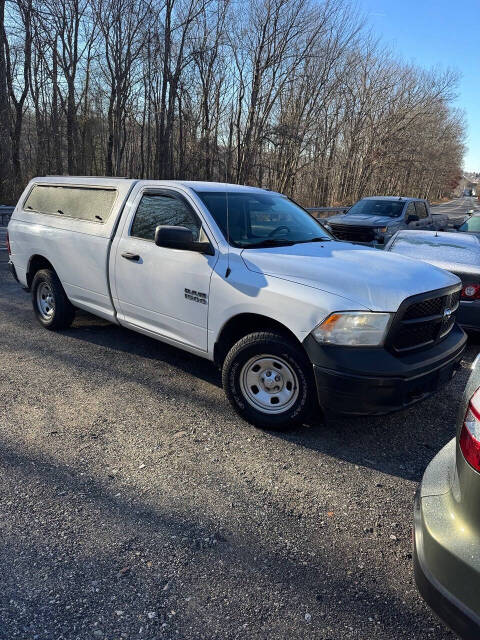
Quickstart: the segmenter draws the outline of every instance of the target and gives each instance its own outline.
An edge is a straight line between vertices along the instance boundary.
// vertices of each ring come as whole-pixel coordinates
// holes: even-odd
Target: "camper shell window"
[[[63,216],[98,223],[104,223],[108,218],[112,210],[116,195],[116,190],[111,188],[104,188],[77,186],[35,185],[29,194],[23,206],[24,210],[33,212]]]

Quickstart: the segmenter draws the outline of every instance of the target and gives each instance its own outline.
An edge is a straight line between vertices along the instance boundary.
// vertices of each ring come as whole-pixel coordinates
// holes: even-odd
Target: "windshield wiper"
[[[297,243],[290,240],[284,240],[271,238],[255,244],[244,247],[245,249],[260,248],[276,247],[285,246],[291,246]]]
[[[324,237],[314,237],[314,238],[296,241],[295,244],[307,243],[314,242],[325,242],[332,241],[332,238]]]

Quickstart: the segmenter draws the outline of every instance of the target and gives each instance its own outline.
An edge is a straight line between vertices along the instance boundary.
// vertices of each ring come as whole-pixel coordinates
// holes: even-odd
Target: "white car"
[[[304,210],[283,195],[263,189],[218,183],[73,177],[52,177],[32,179],[18,202],[8,227],[11,272],[32,295],[34,312],[45,329],[64,329],[72,323],[76,307],[214,361],[222,367],[224,389],[235,410],[250,422],[273,430],[304,422],[311,410],[349,414],[379,414],[402,408],[430,394],[452,376],[458,366],[467,338],[454,321],[461,287],[458,277],[425,263],[334,240],[328,232]]]

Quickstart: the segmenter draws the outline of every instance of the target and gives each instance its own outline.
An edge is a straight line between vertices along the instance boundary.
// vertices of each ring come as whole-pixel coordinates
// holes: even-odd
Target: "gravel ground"
[[[259,431],[234,416],[224,397],[216,369],[207,362],[87,315],[78,316],[71,329],[55,335],[44,330],[34,321],[29,298],[7,274],[5,251],[0,256],[0,640],[123,639],[305,639],[445,639],[454,637],[430,612],[418,595],[412,577],[411,543],[413,494],[428,461],[453,436],[457,404],[478,346],[469,345],[461,372],[440,394],[405,412],[377,419],[331,420],[326,424],[313,423],[287,435]]]

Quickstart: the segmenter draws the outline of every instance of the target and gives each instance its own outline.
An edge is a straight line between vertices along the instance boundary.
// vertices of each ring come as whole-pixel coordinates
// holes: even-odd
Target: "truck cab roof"
[[[370,196],[362,198],[362,200],[374,200],[397,201],[405,201],[403,202],[412,201],[421,201],[425,202],[427,200],[420,198],[411,197],[397,196]]]
[[[264,193],[279,193],[258,187],[228,183],[202,181],[165,181],[191,188],[193,191],[200,192],[211,191],[213,192],[218,191],[241,192]]]
[[[181,186],[189,188],[196,192],[217,191],[241,192],[264,193],[278,193],[264,188],[227,183],[208,181],[170,180],[159,179],[151,180],[143,180],[123,177],[87,176],[58,176],[51,175],[32,178],[31,183],[42,184],[80,184],[100,186],[115,186],[119,185],[123,186],[141,183],[146,186],[157,186],[160,184],[166,186]]]

